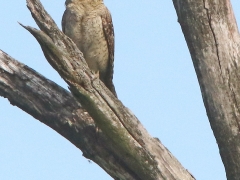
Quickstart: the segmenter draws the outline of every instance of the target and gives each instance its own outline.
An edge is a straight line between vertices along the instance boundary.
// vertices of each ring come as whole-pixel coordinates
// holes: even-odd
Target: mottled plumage
[[[62,23],[62,29],[65,34],[71,38],[82,52],[87,63],[90,69],[95,72],[99,72],[99,75],[101,80],[115,96],[117,96],[115,90],[112,80],[113,78],[114,49],[114,33],[111,15],[109,11],[103,3],[103,0],[68,0],[65,2],[66,8],[63,16]]]

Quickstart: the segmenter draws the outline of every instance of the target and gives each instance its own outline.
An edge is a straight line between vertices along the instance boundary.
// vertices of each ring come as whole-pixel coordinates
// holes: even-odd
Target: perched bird
[[[109,11],[105,5],[104,6],[103,0],[66,0],[65,4],[66,8],[62,20],[62,29],[65,34],[72,39],[77,46],[83,54],[86,61],[90,69],[96,73],[99,73],[100,80],[104,83],[109,90],[117,97],[116,93],[115,88],[112,81],[113,77],[114,51],[114,32],[111,15]]]

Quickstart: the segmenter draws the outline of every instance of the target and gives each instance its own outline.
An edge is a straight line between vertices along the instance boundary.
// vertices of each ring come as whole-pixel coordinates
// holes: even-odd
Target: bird
[[[107,7],[104,4],[103,0],[66,0],[65,3],[66,8],[63,15],[62,20],[62,30],[65,35],[72,39],[82,53],[87,63],[90,70],[98,74],[100,79],[105,85],[113,94],[116,98],[117,96],[113,82],[114,55],[114,31],[111,14]]]

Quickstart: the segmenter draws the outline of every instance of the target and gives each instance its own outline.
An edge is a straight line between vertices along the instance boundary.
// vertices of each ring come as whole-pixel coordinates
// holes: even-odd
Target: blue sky
[[[152,136],[158,137],[182,164],[186,168],[199,180],[226,180],[224,169],[218,151],[217,145],[209,124],[192,62],[173,6],[172,1],[137,1],[129,1],[125,0],[117,1],[104,0],[106,4],[112,13],[116,38],[114,81],[119,98],[140,120]],[[26,180],[30,179],[39,180],[45,179],[70,180],[95,180],[108,180],[112,179],[103,170],[93,163],[89,163],[87,159],[83,158],[80,150],[54,131],[17,108],[12,106],[6,99],[0,98],[0,155],[0,180]],[[25,1],[5,1],[1,3],[0,20],[0,48],[16,59],[24,63],[65,88],[67,88],[66,84],[46,61],[38,44],[31,34],[21,27],[17,22],[37,27],[27,9]],[[64,1],[56,0],[42,0],[42,3],[60,28],[64,8]],[[240,21],[240,1],[232,0],[237,20]]]

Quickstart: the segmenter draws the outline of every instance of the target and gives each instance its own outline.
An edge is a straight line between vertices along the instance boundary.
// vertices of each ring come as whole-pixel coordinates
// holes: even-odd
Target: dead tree
[[[38,41],[48,62],[58,71],[60,75],[67,83],[72,94],[61,88],[25,66],[13,60],[2,51],[1,56],[1,95],[8,98],[12,104],[14,104],[52,128],[69,140],[81,150],[84,156],[95,162],[100,166],[110,175],[115,179],[147,179],[151,180],[162,179],[194,179],[159,141],[150,136],[138,120],[104,85],[89,69],[81,53],[73,42],[59,30],[55,23],[43,8],[39,0],[28,0],[27,5],[33,17],[41,30],[36,29],[24,26]]]
[[[138,120],[104,85],[88,68],[83,56],[74,43],[59,30],[55,23],[43,8],[39,0],[27,0],[27,5],[40,29],[24,26],[38,41],[47,60],[67,83],[71,92],[70,93],[26,66],[18,62],[0,50],[0,95],[7,98],[12,104],[17,106],[56,131],[67,139],[82,151],[85,157],[95,162],[115,179],[138,179],[147,180],[165,179],[174,180],[178,179],[190,180],[194,178],[161,143],[160,141],[151,137]],[[228,179],[239,179],[240,175],[239,160],[239,101],[238,64],[239,56],[238,52],[239,44],[239,35],[237,27],[229,0],[203,1],[197,0],[193,1],[187,0],[173,0],[183,32],[185,36],[195,67],[210,122],[220,149],[220,153],[226,169]]]

